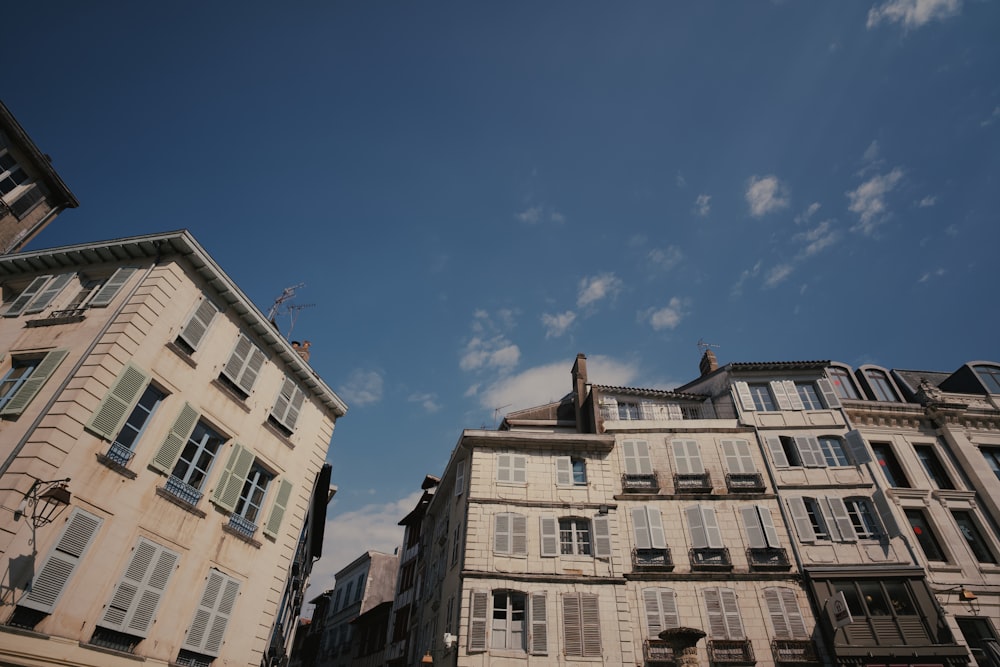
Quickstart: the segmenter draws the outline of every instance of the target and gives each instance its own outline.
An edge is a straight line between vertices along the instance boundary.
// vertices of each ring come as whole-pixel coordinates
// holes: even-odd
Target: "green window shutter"
[[[128,280],[135,273],[137,269],[133,267],[121,267],[108,279],[90,302],[89,305],[92,308],[104,307],[108,306]]]
[[[179,559],[179,555],[141,536],[132,553],[132,557],[116,588],[111,600],[106,607],[99,625],[142,637],[148,634],[164,590]]]
[[[20,606],[44,612],[51,613],[67,586],[70,579],[102,523],[102,519],[75,507],[58,541],[50,553],[42,563],[37,575],[33,579],[30,593],[18,602]]]
[[[43,275],[35,278],[14,300],[4,313],[4,317],[13,317],[21,315],[28,305],[52,277],[51,275]]]
[[[213,656],[217,656],[221,649],[226,629],[239,592],[240,582],[212,568],[208,575],[204,591],[182,646],[185,649]]]
[[[292,483],[287,480],[282,480],[279,487],[275,500],[263,529],[264,533],[272,538],[276,538],[288,504],[292,488]]]
[[[154,469],[169,475],[172,471],[175,464],[184,446],[195,427],[199,414],[189,403],[185,403],[156,454],[150,464]]]
[[[212,502],[218,506],[230,512],[234,510],[244,486],[246,479],[254,460],[254,453],[235,442],[225,468],[213,494]]]
[[[193,349],[197,349],[213,319],[218,312],[218,308],[208,299],[204,297],[179,334],[179,337]]]
[[[150,380],[150,376],[131,363],[128,363],[119,375],[86,425],[87,429],[109,441],[115,438]]]
[[[46,285],[46,286],[30,304],[24,312],[29,314],[43,311],[59,294],[76,274],[73,272],[58,275]]]
[[[67,349],[58,349],[48,353],[35,369],[30,376],[22,385],[15,396],[0,411],[0,415],[20,415],[69,353]]]

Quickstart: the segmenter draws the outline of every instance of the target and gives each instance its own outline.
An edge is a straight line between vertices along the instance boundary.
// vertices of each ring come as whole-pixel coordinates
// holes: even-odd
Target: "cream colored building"
[[[309,567],[303,568],[304,525],[309,511],[325,513],[327,489],[312,488],[321,474],[336,420],[347,412],[344,404],[188,233],[181,231],[0,257],[4,304],[0,319],[0,548],[4,564],[37,553],[31,585],[9,569],[3,582],[0,635],[0,663],[16,665],[134,665],[137,658],[149,665],[255,665],[280,663],[285,630],[293,626]],[[37,544],[31,545],[30,515],[16,521],[13,513],[35,482],[67,479],[71,504],[53,523],[37,528]]]

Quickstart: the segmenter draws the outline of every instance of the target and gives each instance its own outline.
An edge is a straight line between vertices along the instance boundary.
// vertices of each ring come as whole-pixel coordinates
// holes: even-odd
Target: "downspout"
[[[23,449],[27,442],[71,381],[75,378],[77,373],[112,326],[138,290],[148,278],[154,269],[158,267],[161,259],[159,249],[161,241],[157,241],[157,256],[142,278],[131,290],[93,340],[63,381],[51,395],[48,401],[9,455],[0,468],[0,478],[4,475]]]

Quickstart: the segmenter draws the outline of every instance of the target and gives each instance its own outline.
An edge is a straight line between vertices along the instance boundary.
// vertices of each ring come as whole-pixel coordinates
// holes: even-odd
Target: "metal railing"
[[[775,663],[787,665],[792,664],[807,664],[820,662],[816,649],[815,643],[811,640],[790,640],[776,639],[771,642],[771,650]]]
[[[711,492],[712,488],[712,482],[710,474],[708,471],[698,474],[674,474],[674,488],[676,493],[702,493]]]
[[[732,563],[728,548],[714,548],[707,547],[703,548],[692,548],[689,552],[690,562],[692,570],[727,570],[732,568]]]
[[[709,659],[714,663],[743,664],[751,664],[756,662],[750,640],[708,640],[707,645]]]
[[[766,547],[762,548],[748,548],[746,553],[748,563],[751,569],[756,570],[766,570],[770,569],[781,570],[786,570],[790,568],[791,564],[786,549],[779,547]]]
[[[106,455],[108,459],[125,468],[135,453],[131,449],[117,442],[112,442],[112,443]]]
[[[184,482],[175,476],[171,475],[164,486],[164,490],[191,505],[196,505],[202,497],[202,493],[198,490]]]
[[[740,493],[763,492],[766,487],[761,473],[728,473],[725,477],[727,488],[731,493]]]
[[[652,571],[673,571],[674,565],[669,548],[638,548],[632,550],[632,558],[633,568],[637,570]]]
[[[666,641],[655,639],[644,640],[643,649],[643,654],[644,660],[648,663],[665,663],[673,666],[675,662],[674,654],[672,649]]]
[[[230,515],[228,526],[235,531],[249,538],[253,537],[256,531],[257,527],[254,523],[250,521],[238,514],[234,513]]]
[[[656,472],[647,474],[629,474],[627,473],[622,476],[622,488],[624,492],[641,493],[648,493],[653,494],[658,492],[660,488],[660,484]]]

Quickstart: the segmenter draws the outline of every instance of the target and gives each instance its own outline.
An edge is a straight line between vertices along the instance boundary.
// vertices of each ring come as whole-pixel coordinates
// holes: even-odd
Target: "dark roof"
[[[903,379],[912,391],[917,391],[922,380],[925,379],[935,386],[939,386],[952,375],[951,373],[934,371],[902,370],[893,368],[893,372]]]
[[[830,365],[832,361],[826,360],[813,360],[815,361],[753,362],[735,362],[728,364],[729,368],[733,371],[776,371],[799,370],[820,370],[824,369]]]
[[[607,392],[640,396],[661,397],[675,398],[682,400],[703,401],[710,397],[708,394],[691,393],[667,390],[613,386],[603,385],[592,385],[592,387]]]
[[[564,420],[575,421],[575,410],[572,394],[568,394],[559,401],[549,403],[544,405],[527,408],[506,414],[504,420],[552,420],[559,421]]]
[[[41,171],[46,180],[54,199],[59,200],[59,203],[68,208],[75,208],[80,204],[52,166],[50,158],[39,149],[6,106],[0,100],[0,129],[6,133],[12,142],[30,158],[35,169]]]

